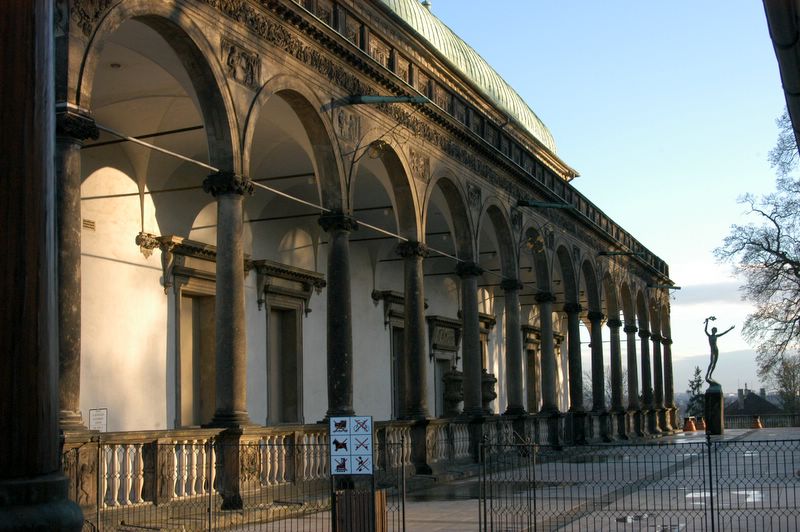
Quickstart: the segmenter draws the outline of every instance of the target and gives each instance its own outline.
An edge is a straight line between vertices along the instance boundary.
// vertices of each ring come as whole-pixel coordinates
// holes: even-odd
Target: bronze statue
[[[717,334],[717,327],[712,327],[711,333],[708,332],[708,325],[709,321],[716,321],[716,316],[711,316],[705,319],[705,332],[708,337],[711,352],[710,357],[710,364],[706,373],[705,380],[711,385],[715,385],[719,386],[719,384],[711,378],[719,357],[719,350],[717,344],[717,339],[732,330],[735,326],[732,326],[724,332]]]

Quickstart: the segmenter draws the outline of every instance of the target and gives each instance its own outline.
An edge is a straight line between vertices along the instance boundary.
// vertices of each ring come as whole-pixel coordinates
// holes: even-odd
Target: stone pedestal
[[[705,413],[706,433],[712,435],[722,435],[724,432],[724,398],[721,386],[715,383],[710,385],[705,394]]]

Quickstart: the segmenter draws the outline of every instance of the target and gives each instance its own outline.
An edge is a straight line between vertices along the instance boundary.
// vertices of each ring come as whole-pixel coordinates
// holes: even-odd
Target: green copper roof
[[[491,99],[494,104],[519,123],[538,140],[554,153],[556,152],[555,142],[551,133],[515,90],[472,48],[461,39],[417,0],[380,0],[436,49]]]

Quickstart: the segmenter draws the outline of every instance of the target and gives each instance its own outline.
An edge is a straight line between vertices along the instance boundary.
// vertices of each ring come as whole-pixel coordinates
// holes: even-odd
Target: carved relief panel
[[[409,149],[409,157],[412,174],[415,179],[421,180],[427,183],[430,179],[430,161],[429,157],[413,149]]]
[[[222,49],[222,61],[225,67],[228,77],[252,89],[257,89],[260,85],[259,81],[260,69],[260,62],[258,54],[245,48],[229,39],[223,37],[221,45]]]
[[[399,77],[407,83],[411,84],[410,67],[410,62],[404,57],[400,53],[395,53],[394,70],[398,77]]]

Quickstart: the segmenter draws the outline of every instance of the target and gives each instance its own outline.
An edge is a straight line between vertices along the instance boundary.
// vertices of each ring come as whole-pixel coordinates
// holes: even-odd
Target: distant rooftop
[[[423,38],[427,41],[498,107],[530,133],[535,138],[555,154],[556,146],[552,134],[516,91],[472,48],[452,31],[427,8],[417,0],[380,0],[387,6]]]

